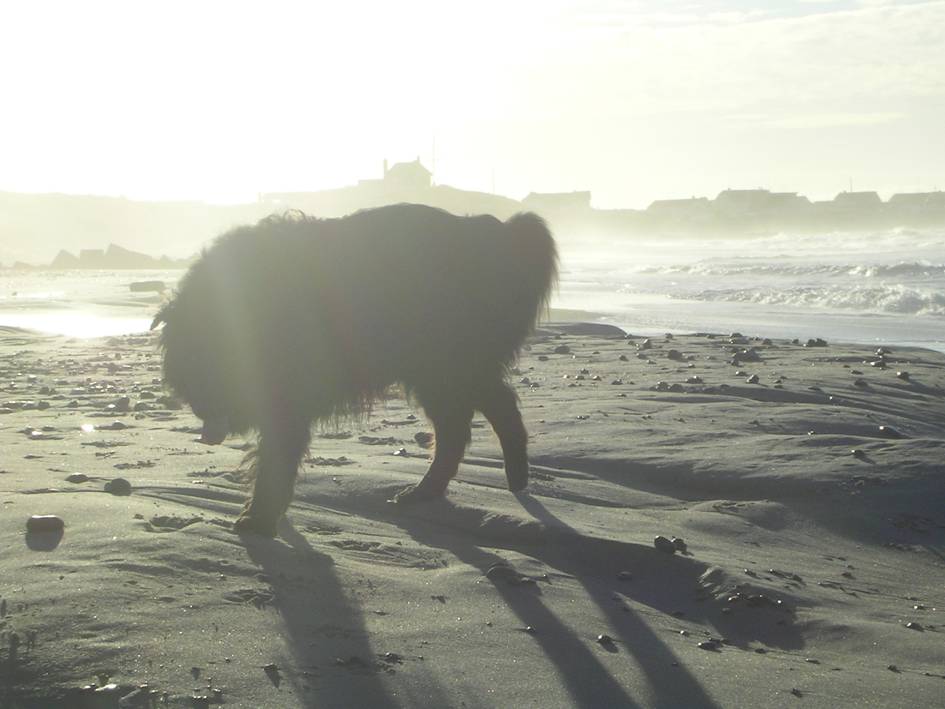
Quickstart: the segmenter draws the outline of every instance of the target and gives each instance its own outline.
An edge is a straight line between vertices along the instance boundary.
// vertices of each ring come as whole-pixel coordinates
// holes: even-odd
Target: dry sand
[[[872,347],[835,345],[816,347],[693,335],[651,342],[611,337],[608,328],[562,326],[538,333],[514,377],[531,437],[533,481],[525,495],[506,492],[497,441],[481,419],[475,420],[471,448],[446,501],[406,509],[385,501],[425,472],[429,452],[414,437],[431,430],[420,413],[398,398],[379,403],[372,418],[316,437],[295,501],[275,540],[236,535],[229,529],[244,496],[239,480],[244,441],[211,448],[196,443],[196,418],[162,397],[158,356],[152,336],[82,342],[5,330],[0,338],[0,707],[82,707],[81,686],[117,684],[94,697],[104,706],[150,706],[138,685],[148,683],[156,706],[222,705],[236,707],[735,707],[942,706],[945,702],[945,481],[945,355],[897,348],[877,367]],[[25,533],[28,517],[58,514],[65,533]],[[672,554],[654,549],[654,536],[682,537],[689,552]],[[130,496],[105,493],[104,484],[120,475],[132,484]],[[755,348],[759,361],[730,364],[733,349]]]

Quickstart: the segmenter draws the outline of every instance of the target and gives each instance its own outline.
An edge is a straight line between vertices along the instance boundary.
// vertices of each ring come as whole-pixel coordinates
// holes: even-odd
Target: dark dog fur
[[[369,411],[372,401],[396,381],[417,400],[433,423],[437,450],[423,481],[397,495],[400,503],[442,496],[456,471],[469,439],[473,410],[480,410],[492,424],[502,446],[509,489],[520,490],[527,484],[526,434],[513,390],[505,383],[508,370],[546,303],[558,272],[555,245],[543,220],[532,214],[519,214],[504,223],[490,216],[460,217],[427,206],[403,204],[362,211],[340,219],[315,219],[296,214],[268,217],[255,225],[237,228],[217,239],[184,276],[174,297],[157,315],[153,327],[163,322],[164,373],[166,382],[204,422],[203,440],[217,444],[229,433],[259,432],[253,491],[236,527],[274,536],[277,522],[289,505],[299,465],[309,445],[311,423]]]

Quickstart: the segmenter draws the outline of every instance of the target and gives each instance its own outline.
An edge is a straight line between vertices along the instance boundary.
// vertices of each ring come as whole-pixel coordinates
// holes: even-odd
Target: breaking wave
[[[706,301],[733,302],[808,308],[838,309],[910,315],[920,315],[945,317],[945,290],[923,289],[901,285],[845,286],[802,286],[778,289],[761,287],[711,290],[673,294],[673,298]]]
[[[945,263],[915,262],[904,262],[889,264],[829,264],[758,261],[747,259],[721,262],[705,261],[689,264],[644,267],[639,270],[641,274],[664,275],[688,275],[704,277],[748,276],[796,278],[805,277],[844,277],[878,279],[890,278],[901,279],[945,279]]]

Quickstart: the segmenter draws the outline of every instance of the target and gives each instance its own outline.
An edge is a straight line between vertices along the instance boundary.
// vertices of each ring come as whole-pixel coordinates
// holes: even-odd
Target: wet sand
[[[219,705],[238,707],[433,706],[506,707],[936,706],[945,694],[945,513],[942,506],[945,451],[945,355],[924,350],[796,343],[725,336],[626,337],[606,326],[557,325],[539,331],[513,377],[531,437],[532,483],[524,495],[505,491],[498,442],[482,418],[474,420],[472,445],[446,500],[407,509],[386,500],[427,470],[429,425],[420,411],[395,396],[377,405],[372,419],[317,434],[292,506],[276,540],[235,535],[230,528],[244,497],[240,464],[247,446],[240,438],[214,448],[196,443],[198,421],[163,392],[155,338],[149,335],[82,341],[0,328],[0,707],[82,706],[81,687],[113,685],[94,697],[105,706],[151,706]],[[26,533],[30,515],[57,515],[65,530]]]

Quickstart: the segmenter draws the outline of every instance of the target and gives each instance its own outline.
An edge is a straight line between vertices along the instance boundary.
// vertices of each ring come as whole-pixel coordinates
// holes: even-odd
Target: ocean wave
[[[829,264],[777,262],[745,260],[747,261],[703,262],[665,266],[651,266],[638,269],[640,274],[673,276],[688,275],[705,277],[750,276],[795,278],[804,277],[844,277],[878,279],[925,280],[940,279],[945,280],[945,264],[917,261],[886,264]]]
[[[679,299],[749,303],[806,308],[838,309],[909,315],[945,316],[945,291],[913,288],[900,285],[881,285],[877,286],[794,287],[781,289],[765,288],[752,288],[709,290],[670,296]]]

